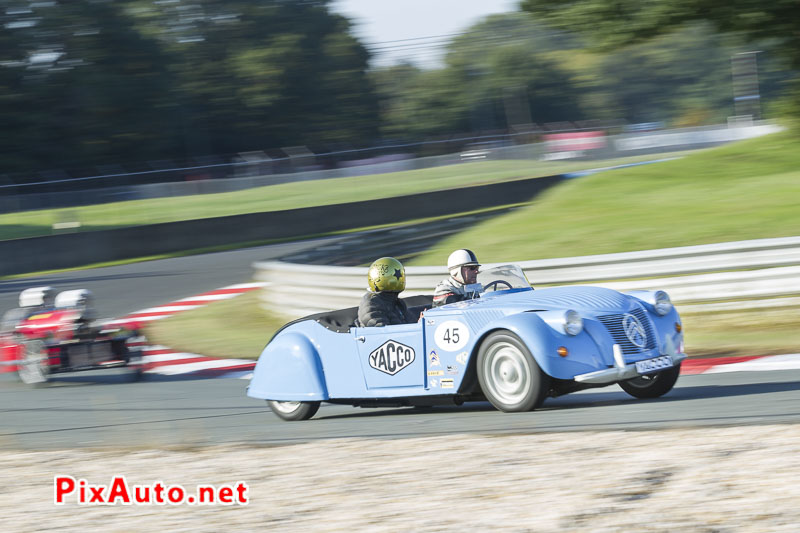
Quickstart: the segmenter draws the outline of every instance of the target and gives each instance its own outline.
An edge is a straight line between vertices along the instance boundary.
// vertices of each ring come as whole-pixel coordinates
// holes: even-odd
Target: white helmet
[[[447,266],[451,276],[462,284],[465,283],[461,271],[461,267],[466,266],[481,266],[472,250],[466,249],[460,249],[451,253],[448,259]]]
[[[88,289],[79,289],[60,292],[55,299],[55,306],[58,308],[89,308],[93,306],[93,294]]]
[[[19,306],[23,308],[32,307],[52,307],[54,304],[55,289],[48,286],[36,287],[26,289],[21,292],[19,298]]]

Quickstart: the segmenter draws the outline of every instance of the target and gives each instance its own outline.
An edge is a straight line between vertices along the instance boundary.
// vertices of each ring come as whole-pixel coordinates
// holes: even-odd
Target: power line
[[[446,34],[424,37],[413,38],[394,40],[388,41],[374,42],[370,42],[364,43],[369,46],[372,45],[379,45],[395,43],[402,42],[422,40],[431,39],[438,39],[446,37],[450,37],[455,36],[464,35],[468,32],[460,32],[456,33]]]
[[[400,51],[405,50],[410,50],[424,48],[439,48],[447,45],[452,41],[447,40],[443,41],[437,41],[425,43],[411,43],[403,45],[399,45],[387,47],[370,48],[371,51],[383,51],[396,50]]]
[[[427,43],[411,43],[403,45],[369,48],[370,52],[379,55],[385,54],[391,52],[401,53],[408,52],[422,52],[429,51],[434,54],[452,42],[450,41],[434,41]],[[497,35],[485,35],[485,34],[467,43],[467,47],[473,47],[477,44],[482,45],[491,44],[501,42],[504,44],[515,44],[527,42],[530,38],[521,36],[513,38]]]

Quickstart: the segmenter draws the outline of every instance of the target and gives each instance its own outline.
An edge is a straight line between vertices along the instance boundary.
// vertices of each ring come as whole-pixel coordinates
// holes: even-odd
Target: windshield
[[[478,275],[477,282],[483,286],[484,292],[489,292],[523,288],[530,289],[531,287],[522,269],[516,265],[510,264],[481,269]]]

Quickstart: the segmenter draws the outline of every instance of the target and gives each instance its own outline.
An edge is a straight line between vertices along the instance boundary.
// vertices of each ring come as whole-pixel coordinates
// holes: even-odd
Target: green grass
[[[800,352],[800,308],[796,307],[692,314],[685,313],[681,317],[684,324],[686,351],[691,356],[760,355],[774,355]]]
[[[760,238],[800,235],[800,140],[793,132],[784,132],[693,154],[677,160],[604,172],[568,181],[545,192],[529,206],[484,223],[443,241],[412,262],[420,265],[441,264],[453,248],[470,247],[483,262],[516,261],[629,251]]]
[[[274,332],[288,321],[281,318],[276,318],[260,308],[258,300],[259,291],[255,290],[228,300],[219,301],[197,309],[176,314],[168,318],[152,322],[145,329],[149,342],[168,346],[176,350],[200,354],[214,357],[256,359]]]
[[[58,222],[80,221],[80,231],[104,230],[120,227],[289,209],[366,200],[555,174],[604,165],[612,165],[643,160],[654,156],[638,156],[607,161],[549,162],[519,160],[505,161],[480,161],[442,167],[377,175],[288,183],[261,187],[235,192],[120,202],[73,208],[27,211],[0,215],[0,240],[53,234],[52,224]]]

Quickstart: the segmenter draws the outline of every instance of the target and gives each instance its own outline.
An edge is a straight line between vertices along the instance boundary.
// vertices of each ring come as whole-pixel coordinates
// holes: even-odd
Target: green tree
[[[522,0],[520,9],[532,13],[537,20],[557,28],[586,35],[607,46],[614,47],[650,39],[655,36],[671,32],[689,22],[703,21],[713,24],[719,31],[742,33],[752,40],[777,39],[781,50],[792,62],[793,68],[800,69],[800,34],[797,30],[800,25],[800,13],[796,0],[775,0],[768,2],[756,0],[695,0],[688,2],[681,0],[654,0],[646,2],[635,0],[573,0],[566,2],[559,0]]]
[[[0,74],[4,87],[0,112],[4,118],[0,126],[5,140],[0,164],[8,170],[41,170],[49,168],[87,167],[149,158],[158,154],[168,123],[160,106],[162,96],[169,86],[157,43],[134,31],[126,15],[115,4],[86,1],[32,4],[30,9],[5,9],[6,18],[0,30],[0,38],[3,42]]]
[[[665,121],[680,125],[698,125],[698,123],[723,122],[733,113],[730,74],[730,59],[735,49],[730,40],[715,33],[705,24],[697,23],[672,33],[604,55],[598,66],[597,88],[605,92],[607,104],[613,107],[615,115],[632,122]]]
[[[78,168],[81,174],[98,172],[94,166],[167,159],[181,163],[196,156],[219,155],[221,161],[234,152],[304,144],[314,147],[332,143],[362,145],[375,139],[378,128],[377,98],[367,76],[368,52],[351,34],[348,20],[329,11],[327,0],[288,1],[182,0],[155,3],[150,0],[79,0],[43,2],[0,1],[0,131],[7,140],[0,149],[0,173],[23,171],[36,181],[35,171],[51,168]]]
[[[556,28],[581,34],[590,38],[594,44],[608,50],[649,40],[654,37],[672,32],[690,23],[699,21],[709,23],[719,32],[737,34],[757,46],[768,43],[771,51],[784,62],[783,71],[787,68],[800,72],[800,11],[797,0],[772,0],[768,2],[756,0],[655,0],[644,2],[637,0],[573,0],[566,2],[559,0],[522,0],[521,9],[530,12],[536,20]],[[800,110],[800,84],[794,74],[794,100]]]
[[[424,137],[506,130],[516,125],[582,119],[587,116],[583,100],[586,94],[573,77],[573,73],[555,53],[559,50],[577,49],[578,42],[564,33],[546,29],[518,13],[488,17],[448,44],[444,68],[423,71],[407,64],[378,70],[372,75],[381,99],[383,132],[391,136]]]
[[[176,98],[184,111],[182,121],[187,136],[186,149],[188,153],[226,153],[299,144],[316,145],[345,142],[359,144],[375,138],[377,130],[377,101],[366,74],[368,51],[351,35],[349,21],[328,11],[328,0],[293,2],[281,0],[243,1],[199,0],[165,3],[136,2],[143,32],[158,36],[175,59],[169,67],[180,82]]]

